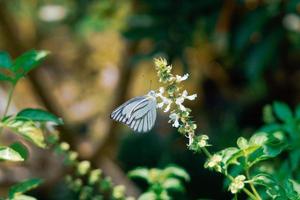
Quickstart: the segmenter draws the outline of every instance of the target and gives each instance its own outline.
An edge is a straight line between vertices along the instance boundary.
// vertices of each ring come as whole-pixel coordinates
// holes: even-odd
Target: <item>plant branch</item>
[[[12,88],[10,89],[8,98],[6,106],[4,111],[3,116],[4,117],[7,115],[8,111],[12,98],[16,85],[16,83],[13,83]]]
[[[259,200],[261,200],[262,199],[257,191],[254,186],[252,182],[250,181],[249,184],[251,189],[257,198]],[[249,169],[246,169],[245,171],[247,179],[250,180],[251,179],[249,172]]]
[[[207,149],[208,148],[203,147],[201,148],[205,155],[209,158],[211,158],[212,155],[211,154]]]

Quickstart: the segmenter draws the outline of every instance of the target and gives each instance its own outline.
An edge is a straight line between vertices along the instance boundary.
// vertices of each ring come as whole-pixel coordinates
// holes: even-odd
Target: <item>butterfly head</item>
[[[150,90],[148,93],[149,96],[154,97],[156,96],[156,92],[154,90]]]

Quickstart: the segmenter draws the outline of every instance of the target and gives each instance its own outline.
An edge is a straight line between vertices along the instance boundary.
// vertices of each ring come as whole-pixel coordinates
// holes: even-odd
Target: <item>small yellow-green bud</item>
[[[114,187],[113,190],[113,197],[116,199],[120,199],[124,197],[125,195],[125,187],[122,185],[118,185]]]
[[[83,175],[87,174],[88,170],[90,169],[91,165],[89,161],[81,161],[78,165],[77,170],[78,174]]]
[[[161,58],[155,58],[154,61],[155,66],[159,68],[164,67],[168,66],[167,65],[167,60],[163,58],[159,57]]]
[[[60,145],[60,149],[64,151],[68,151],[70,149],[70,145],[68,143],[64,142],[63,141]]]
[[[68,157],[69,160],[71,161],[75,161],[78,157],[78,153],[74,151],[70,151],[72,152],[69,152]]]
[[[102,172],[100,169],[94,169],[96,170],[92,170],[90,173],[88,182],[90,182],[88,183],[92,185],[94,184],[98,181],[100,180]]]

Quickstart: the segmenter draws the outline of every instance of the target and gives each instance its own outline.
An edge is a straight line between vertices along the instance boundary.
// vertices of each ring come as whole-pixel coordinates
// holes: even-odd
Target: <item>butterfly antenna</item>
[[[152,88],[152,80],[150,80],[150,86],[149,90],[153,89]]]

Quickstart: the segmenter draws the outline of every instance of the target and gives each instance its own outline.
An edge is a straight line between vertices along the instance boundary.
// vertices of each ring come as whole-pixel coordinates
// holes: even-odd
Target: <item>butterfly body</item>
[[[121,122],[125,124],[135,131],[136,132],[140,132],[140,133],[149,131],[153,128],[156,118],[156,107],[157,103],[156,101],[155,92],[154,91],[150,91],[147,95],[142,96],[131,99],[126,102],[114,110],[111,114],[111,118],[119,122]]]

